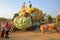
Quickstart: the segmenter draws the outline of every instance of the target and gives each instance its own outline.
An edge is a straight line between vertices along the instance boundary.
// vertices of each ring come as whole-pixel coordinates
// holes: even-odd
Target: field
[[[12,33],[8,36],[11,37],[9,39],[1,38],[1,40],[60,40],[60,33],[43,33],[36,31],[17,31]]]

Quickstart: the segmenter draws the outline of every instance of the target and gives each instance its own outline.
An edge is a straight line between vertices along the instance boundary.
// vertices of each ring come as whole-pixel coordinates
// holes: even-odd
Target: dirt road
[[[25,32],[27,31],[23,32],[17,31],[19,32],[15,32],[11,34],[10,33],[10,38],[9,39],[1,38],[1,40],[60,40],[60,32],[59,34],[57,33],[45,33],[43,34],[39,32],[31,32],[29,31]]]

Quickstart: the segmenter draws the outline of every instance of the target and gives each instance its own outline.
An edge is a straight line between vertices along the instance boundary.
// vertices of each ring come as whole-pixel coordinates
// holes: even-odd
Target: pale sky
[[[35,7],[41,9],[44,13],[51,14],[53,18],[54,16],[55,18],[55,16],[60,14],[60,0],[0,0],[0,17],[11,18],[13,18],[14,13],[18,13],[20,8],[21,8],[22,3],[25,2],[27,6],[29,4],[28,1],[31,1],[33,5],[33,7]]]

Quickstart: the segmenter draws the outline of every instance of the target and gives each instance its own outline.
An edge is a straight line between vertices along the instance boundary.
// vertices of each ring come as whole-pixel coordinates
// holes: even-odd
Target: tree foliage
[[[49,23],[53,22],[53,19],[51,15],[48,15],[46,16]]]
[[[14,20],[15,17],[19,16],[19,13],[15,13],[12,20]]]

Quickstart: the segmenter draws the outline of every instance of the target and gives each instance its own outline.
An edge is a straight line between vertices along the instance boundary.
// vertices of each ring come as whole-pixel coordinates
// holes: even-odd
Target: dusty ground
[[[10,34],[10,38],[9,39],[1,38],[0,39],[3,40],[60,40],[60,33],[47,33],[41,34],[43,33],[32,31],[34,32],[28,31],[24,31],[26,32],[17,31],[19,32],[15,32]]]

